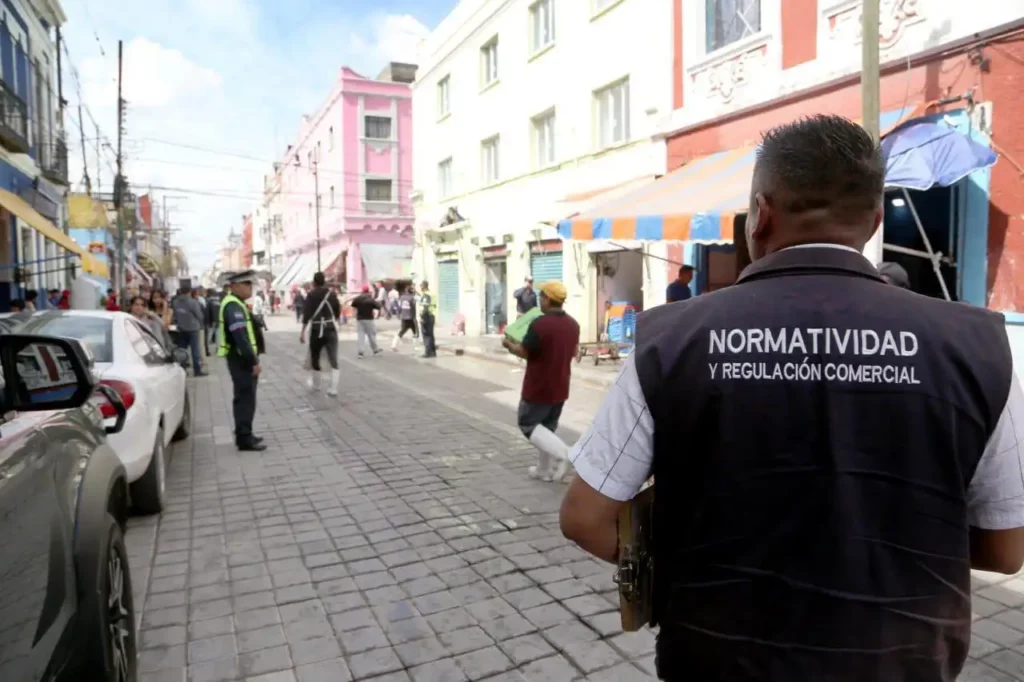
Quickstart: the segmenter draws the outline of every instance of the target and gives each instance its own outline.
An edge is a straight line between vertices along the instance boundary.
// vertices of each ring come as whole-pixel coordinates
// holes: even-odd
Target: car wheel
[[[137,642],[135,616],[128,558],[123,533],[118,523],[110,514],[106,514],[105,521],[107,527],[103,533],[97,535],[105,545],[92,552],[83,572],[83,599],[80,604],[85,625],[81,634],[84,645],[85,679],[107,682],[135,682],[137,678]]]
[[[186,388],[185,395],[183,412],[181,421],[173,435],[172,440],[176,442],[186,439],[190,435],[192,418],[190,404],[190,399]]]
[[[138,511],[147,514],[158,514],[163,510],[165,503],[165,475],[166,471],[164,437],[163,427],[158,427],[150,463],[143,476],[131,485],[131,498],[133,507]]]

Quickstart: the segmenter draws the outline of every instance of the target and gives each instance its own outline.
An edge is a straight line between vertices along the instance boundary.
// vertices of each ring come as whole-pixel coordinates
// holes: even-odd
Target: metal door
[[[438,262],[438,314],[437,325],[443,327],[450,325],[459,308],[459,262],[455,260]]]
[[[563,254],[561,250],[556,252],[536,253],[531,254],[531,271],[534,281],[534,288],[537,289],[548,281],[555,280],[562,281],[563,277]]]

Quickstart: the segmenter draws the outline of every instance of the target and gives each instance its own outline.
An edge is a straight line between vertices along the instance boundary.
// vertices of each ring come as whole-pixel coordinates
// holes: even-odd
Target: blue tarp
[[[956,130],[943,122],[935,122],[924,119],[918,119],[909,122],[890,133],[882,140],[881,147],[886,166],[886,186],[923,191],[936,186],[951,186],[974,171],[993,166],[998,158],[995,152]]]

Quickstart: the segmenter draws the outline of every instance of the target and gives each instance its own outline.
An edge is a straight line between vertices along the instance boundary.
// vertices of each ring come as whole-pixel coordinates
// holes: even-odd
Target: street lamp
[[[317,264],[317,271],[322,272],[321,258],[320,221],[320,200],[318,178],[319,146],[312,151],[311,169],[314,177],[315,209],[316,246]],[[297,152],[294,157],[296,167],[302,167]]]

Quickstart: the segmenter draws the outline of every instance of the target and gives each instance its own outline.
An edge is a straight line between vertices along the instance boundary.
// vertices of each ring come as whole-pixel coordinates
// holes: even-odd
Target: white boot
[[[397,351],[400,338],[396,334],[393,338],[392,345],[391,343],[391,348],[393,351]]]
[[[315,371],[310,373],[310,376],[307,381],[307,385],[308,389],[312,392],[318,392],[320,389],[320,373]]]
[[[569,467],[568,454],[569,447],[556,435],[545,427],[539,425],[534,428],[529,439],[532,444],[539,450],[540,454],[537,467],[531,467],[530,476],[548,481],[553,480],[560,481],[567,472]],[[555,471],[550,469],[554,463]]]
[[[338,391],[341,373],[339,369],[332,369],[331,374],[331,385],[327,392],[327,396],[335,397],[338,395]]]

